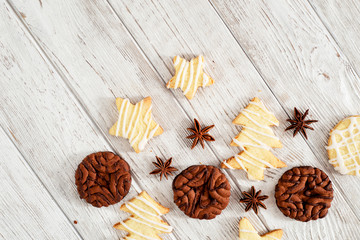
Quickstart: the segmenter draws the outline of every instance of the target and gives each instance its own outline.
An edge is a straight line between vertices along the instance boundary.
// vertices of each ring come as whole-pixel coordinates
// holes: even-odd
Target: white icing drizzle
[[[256,161],[267,167],[272,168],[276,168],[265,160],[258,157],[251,153],[246,147],[247,146],[264,149],[269,151],[271,148],[270,146],[258,139],[251,134],[251,132],[270,138],[277,140],[275,141],[280,141],[275,135],[266,133],[264,132],[248,126],[243,126],[241,133],[245,135],[255,143],[249,142],[242,142],[235,138],[233,140],[234,143],[242,148],[243,152],[233,157],[241,168],[247,172],[249,171],[244,167],[244,162],[245,162],[256,167],[262,169],[266,167],[258,166],[255,161]],[[258,113],[248,109],[244,109],[241,113],[255,125],[261,129],[264,129],[272,133],[271,128],[267,125],[262,124],[257,121],[251,115],[255,115],[261,118],[266,120],[270,123],[274,125],[279,125],[274,122],[268,119],[264,118],[264,116]],[[272,114],[265,108],[262,102],[258,103],[252,101],[249,103],[255,105],[260,108],[266,113]],[[248,159],[242,155],[242,153],[246,154],[253,159]],[[224,160],[224,165],[230,168],[228,163]]]
[[[260,108],[266,113],[273,115],[273,113],[266,109],[262,102],[259,103],[252,101],[251,100],[250,104],[258,106]],[[270,120],[270,119],[266,119],[274,125],[278,126],[279,124],[280,123],[276,123]]]
[[[243,164],[239,159],[238,157],[241,155],[237,155],[234,157],[237,162],[241,167],[241,168],[247,172],[247,170]]]
[[[174,86],[175,90],[179,85],[180,81],[181,73],[183,72],[185,64],[186,64],[186,61],[179,60],[181,61],[181,65],[179,70],[179,74],[177,75],[175,83],[175,88]],[[180,57],[177,57],[177,61],[179,58]],[[177,65],[178,64],[175,64],[175,68]],[[184,75],[186,72],[183,73]]]
[[[191,91],[195,91],[197,86],[201,86],[204,87],[208,84],[210,80],[208,76],[204,73],[203,73],[201,77],[201,71],[204,65],[203,58],[204,57],[200,55],[197,59],[198,59],[198,61],[196,69],[194,69],[195,59],[193,59],[189,62],[184,59],[182,59],[178,56],[175,57],[174,67],[179,70],[177,70],[177,73],[173,89],[180,87],[183,91],[185,95]],[[202,79],[202,82],[199,80]],[[168,84],[168,88],[170,87]],[[188,75],[188,80],[187,78]]]
[[[264,117],[257,113],[247,109],[244,109],[242,112],[242,114],[246,117],[256,125],[261,128],[270,129],[272,129],[269,126],[261,124],[253,119],[248,113],[254,114],[255,115],[263,119],[265,119]],[[272,122],[267,119],[266,120],[270,122]]]
[[[128,138],[131,146],[135,145],[141,135],[141,131],[135,136],[136,131],[134,130],[137,129],[139,123],[143,108],[143,101],[135,105],[135,106],[131,115],[129,123],[126,122],[129,110],[131,104],[128,99],[124,99],[121,104],[120,107],[115,136],[119,136],[119,132],[121,129],[121,134],[123,138]],[[143,150],[145,146],[149,139],[153,137],[159,126],[158,124],[150,131],[152,119],[151,110],[152,106],[150,106],[146,113],[144,117],[144,121],[146,125],[146,130],[141,139],[138,145],[139,150]]]
[[[359,150],[357,146],[358,141],[355,141],[355,137],[357,137],[360,133],[360,127],[357,121],[357,117],[349,117],[350,121],[350,125],[345,129],[341,130],[337,129],[332,132],[330,136],[332,144],[325,149],[330,150],[335,150],[336,154],[336,158],[328,160],[332,164],[338,164],[338,166],[334,168],[341,173],[346,174],[352,171],[355,171],[356,176],[360,176],[360,165],[358,161],[360,161],[360,157]],[[349,153],[345,155],[341,155],[340,148],[342,147],[346,147]],[[352,143],[356,150],[354,154],[351,153],[349,147]],[[335,135],[341,136],[341,141],[337,142]],[[350,160],[354,163],[348,166],[344,164]],[[345,133],[349,133],[349,137],[345,137]],[[354,130],[359,130],[355,135]]]
[[[275,137],[277,136],[272,135],[262,132],[250,127],[246,126],[245,127],[244,125],[243,130],[247,130],[245,129],[252,131],[256,133],[267,137],[272,138],[276,140],[279,140],[279,138]]]
[[[225,161],[223,163],[226,167],[230,169],[235,169]]]
[[[192,86],[194,71],[194,64],[193,66],[194,61],[193,58],[190,62],[190,72],[189,79],[187,83],[186,89],[184,91],[185,96],[190,90],[191,85]]]
[[[144,198],[140,196],[136,196],[136,200],[137,199],[143,202],[150,207],[156,212],[159,214],[157,215],[162,215],[162,214],[158,209],[158,208],[151,203],[151,202]]]
[[[139,206],[134,203],[130,202],[125,203],[126,208],[134,215],[128,219],[145,225],[151,228],[156,229],[162,232],[167,232],[167,233],[171,232],[173,228],[170,226],[161,222],[158,222],[148,218],[142,213],[155,217],[160,221],[161,221],[160,215],[162,215],[158,208],[149,201],[141,196],[138,196],[134,198],[144,203],[156,212],[158,215],[148,211],[140,206]],[[147,239],[156,239],[145,235],[131,228],[123,222],[119,223],[124,226],[124,228],[128,230],[128,232],[138,235]],[[131,239],[129,238],[127,237],[127,239]]]
[[[124,226],[124,229],[125,227],[128,231],[129,232],[135,233],[135,234],[145,238],[146,239],[152,240],[156,240],[158,239],[154,238],[141,234],[143,233],[137,232],[137,231],[133,229],[128,226],[127,226],[123,221],[119,223]]]

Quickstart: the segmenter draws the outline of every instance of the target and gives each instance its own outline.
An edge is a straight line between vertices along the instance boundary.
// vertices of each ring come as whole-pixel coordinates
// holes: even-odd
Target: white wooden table
[[[132,167],[132,187],[124,202],[144,189],[158,201],[172,210],[163,217],[174,227],[173,233],[162,235],[163,239],[236,239],[238,235],[238,222],[241,217],[247,216],[261,234],[278,227],[284,230],[284,239],[360,239],[360,177],[339,175],[329,163],[325,148],[329,131],[338,121],[347,116],[360,113],[360,2],[356,0],[204,0],[100,1],[78,0],[0,0],[0,125],[0,180],[0,239],[119,239],[125,233],[112,228],[112,224],[127,218],[128,214],[119,210],[120,204],[98,209],[79,199],[74,182],[74,173],[77,166],[86,155],[98,151],[109,150],[120,154]],[[249,181],[243,171],[224,170],[232,186],[232,196],[228,207],[215,220],[203,221],[187,218],[173,203],[171,184],[173,178],[160,182],[157,177],[149,176],[156,155],[165,158],[174,157],[174,167],[181,169],[198,163],[216,165],[240,150],[228,144],[240,130],[230,122],[254,95],[260,97],[281,122],[280,126],[274,129],[284,144],[284,148],[275,150],[275,155],[288,164],[288,168],[268,170],[263,182]],[[277,208],[273,197],[275,185],[282,173],[292,166],[309,165],[323,169],[331,178],[335,192],[333,204],[326,218],[306,223],[299,222],[285,217]],[[136,102],[147,96],[153,96],[153,116],[165,130],[164,134],[151,140],[143,153],[136,154],[125,139],[112,137],[107,132],[117,117],[115,97],[126,97]],[[189,58],[203,53],[207,66],[205,71],[216,80],[214,85],[198,91],[194,99],[189,102],[179,90],[167,90],[165,84],[173,75],[172,56],[179,55]],[[293,139],[292,132],[285,132],[287,118],[292,117],[293,107],[298,107],[303,111],[310,107],[310,118],[320,120],[309,133],[309,141],[298,135]],[[190,151],[191,141],[185,139],[193,118],[198,118],[204,125],[215,124],[215,129],[210,131],[217,141],[207,144],[204,151],[200,146]],[[244,211],[244,205],[239,203],[241,193],[253,185],[272,197],[265,202],[269,210],[261,210],[259,215]]]

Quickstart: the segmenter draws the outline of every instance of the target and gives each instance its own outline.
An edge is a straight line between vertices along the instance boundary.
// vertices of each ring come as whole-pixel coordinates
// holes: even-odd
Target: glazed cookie
[[[151,97],[147,97],[134,105],[130,103],[129,99],[117,98],[116,103],[119,113],[117,122],[110,128],[109,133],[114,136],[118,136],[123,137],[129,139],[130,144],[134,149],[136,153],[138,153],[143,150],[146,144],[152,137],[157,136],[163,133],[163,129],[152,119],[151,109],[152,109],[151,101],[152,103]]]
[[[79,165],[75,174],[75,180],[80,198],[85,200],[89,203],[96,207],[108,206],[116,203],[123,199],[128,194],[131,184],[130,168],[126,161],[122,159],[117,155],[111,152],[99,152],[88,155]]]
[[[169,209],[161,205],[151,198],[147,193],[148,192],[143,191],[136,197],[121,206],[120,209],[131,214],[131,216],[127,219],[114,225],[114,228],[126,231],[129,233],[125,238],[125,240],[142,239],[157,239],[162,240],[158,235],[162,233],[169,233],[172,231],[172,227],[167,223],[160,218],[160,216],[169,212]]]
[[[174,202],[186,215],[192,218],[205,219],[212,219],[219,215],[223,209],[225,209],[229,202],[230,194],[230,185],[225,175],[217,168],[213,166],[199,165],[195,165],[189,167],[176,176],[173,182]]]
[[[327,150],[329,158],[329,162],[333,165],[336,170],[343,174],[353,175],[360,176],[360,115],[359,115],[346,118],[340,121],[330,132],[330,137],[329,137]]]
[[[280,125],[274,114],[270,112],[258,98],[254,98],[246,108],[237,116],[233,122],[234,124],[242,126],[242,131],[231,141],[231,146],[239,146],[243,149],[239,154],[224,161],[221,166],[222,168],[241,169],[246,171],[249,179],[256,180],[264,180],[264,170],[267,168],[279,168],[286,167],[286,164],[275,157],[270,150],[272,148],[278,148],[282,147],[282,143],[280,141],[274,134],[270,127]]]
[[[283,234],[283,230],[279,229],[271,231],[261,236],[259,235],[248,219],[244,217],[240,220],[239,225],[239,240],[281,240]]]
[[[212,85],[215,81],[213,79],[203,72],[204,63],[204,59],[201,55],[196,58],[190,60],[190,62],[178,56],[174,57],[173,62],[176,71],[174,77],[166,84],[167,88],[174,88],[172,89],[181,88],[183,93],[189,100],[193,98],[198,88],[199,87],[203,87]]]
[[[326,216],[331,205],[333,197],[333,191],[332,184],[328,176],[320,169],[307,166],[303,167],[296,167],[289,170],[284,173],[276,186],[275,191],[276,204],[284,215],[299,221],[306,222],[310,220],[317,220],[318,218],[322,218]]]

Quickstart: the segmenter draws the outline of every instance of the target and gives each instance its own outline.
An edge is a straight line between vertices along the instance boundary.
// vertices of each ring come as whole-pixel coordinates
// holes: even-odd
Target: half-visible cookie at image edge
[[[330,136],[328,142],[327,150],[329,158],[329,163],[333,165],[335,169],[342,174],[353,175],[360,176],[360,115],[348,117],[340,121],[330,132]]]
[[[174,180],[172,185],[174,194],[174,202],[186,215],[192,218],[203,219],[213,219],[223,211],[228,205],[231,192],[230,193],[231,188],[229,182],[226,177],[219,168],[213,166],[201,165],[195,165],[189,167],[181,172]]]
[[[131,186],[131,179],[130,168],[127,162],[112,152],[98,152],[86,156],[84,159],[79,165],[75,173],[75,181],[80,198],[85,200],[89,203],[96,207],[108,206],[119,202],[127,195]]]
[[[318,218],[322,218],[326,216],[331,205],[333,197],[333,190],[331,181],[327,175],[320,169],[309,166],[302,166],[300,167],[295,167],[287,171],[281,176],[275,189],[275,193],[276,203],[281,212],[286,216],[296,220],[306,222],[312,220],[317,220]]]

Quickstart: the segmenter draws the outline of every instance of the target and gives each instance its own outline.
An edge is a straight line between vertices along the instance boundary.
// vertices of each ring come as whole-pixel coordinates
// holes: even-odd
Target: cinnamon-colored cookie
[[[116,203],[123,199],[128,194],[131,184],[130,168],[127,162],[112,152],[99,152],[88,155],[79,165],[75,174],[77,189],[81,199],[85,199],[89,203],[96,207],[108,206]]]
[[[328,211],[331,206],[331,202],[333,198],[333,191],[332,184],[329,178],[322,170],[308,166],[301,167],[295,167],[285,172],[280,179],[275,189],[275,196],[277,205],[284,215],[297,220],[305,222],[325,217]]]
[[[212,219],[219,215],[223,209],[225,209],[229,202],[230,194],[230,185],[225,175],[217,168],[213,166],[199,165],[195,165],[189,167],[176,176],[173,182],[174,201],[180,209],[188,216],[192,218],[205,219]]]

